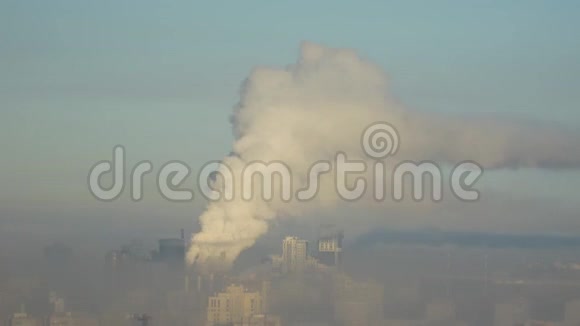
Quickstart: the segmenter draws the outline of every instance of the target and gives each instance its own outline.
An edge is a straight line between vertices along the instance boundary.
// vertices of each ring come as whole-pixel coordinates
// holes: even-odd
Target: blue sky
[[[85,181],[88,168],[97,161],[109,158],[114,145],[122,144],[127,148],[129,161],[148,159],[161,163],[176,159],[186,161],[194,167],[228,153],[233,139],[228,117],[237,100],[239,84],[255,65],[285,65],[294,62],[300,41],[308,40],[336,47],[350,47],[383,66],[391,78],[392,91],[406,106],[419,110],[460,114],[491,114],[518,120],[560,124],[563,128],[580,129],[580,19],[580,4],[576,1],[289,1],[162,1],[0,0],[0,165],[0,203],[14,211],[33,203],[66,204],[81,212],[90,200]],[[580,179],[578,172],[509,171],[489,175],[484,184],[520,196],[557,197],[571,204],[578,198],[575,186]]]

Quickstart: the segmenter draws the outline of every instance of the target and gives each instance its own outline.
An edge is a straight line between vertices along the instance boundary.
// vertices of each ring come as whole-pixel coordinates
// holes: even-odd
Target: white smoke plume
[[[302,43],[298,63],[282,68],[256,68],[243,84],[240,101],[233,114],[232,120],[235,136],[232,154],[222,160],[234,173],[234,180],[238,181],[247,162],[260,161],[264,162],[283,161],[292,171],[294,189],[305,188],[310,167],[319,160],[332,160],[338,151],[343,152],[351,159],[364,159],[360,141],[364,128],[377,121],[386,121],[397,129],[401,140],[396,160],[429,160],[451,164],[465,160],[472,160],[487,168],[507,168],[526,167],[549,168],[580,167],[580,143],[577,135],[555,129],[521,125],[493,120],[467,119],[430,115],[406,109],[389,96],[387,78],[380,67],[358,56],[356,52],[348,49],[334,49],[311,43]],[[256,196],[251,200],[243,200],[240,196],[239,182],[235,182],[235,200],[211,202],[200,218],[201,231],[193,236],[187,259],[190,264],[229,267],[242,251],[252,246],[259,237],[267,232],[270,221],[281,216],[301,214],[306,205],[297,201],[285,202],[279,200],[265,201]],[[308,204],[316,207],[332,207],[338,199],[331,180],[322,181],[319,192],[314,202]],[[213,187],[223,190],[223,180],[218,178]]]

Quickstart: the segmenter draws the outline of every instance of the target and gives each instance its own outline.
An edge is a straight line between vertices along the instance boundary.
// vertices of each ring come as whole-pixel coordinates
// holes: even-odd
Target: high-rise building
[[[342,259],[342,248],[343,232],[337,229],[333,226],[321,226],[318,237],[317,259],[321,263],[328,266],[340,266]]]
[[[302,272],[306,269],[308,262],[308,241],[301,239],[297,237],[286,237],[283,241],[282,266],[282,271],[286,273],[290,272],[291,273]]]
[[[214,296],[209,297],[207,311],[207,326],[227,324],[238,325],[248,325],[251,318],[264,313],[264,307],[262,297],[260,291],[249,291],[242,286],[232,284],[226,288],[225,292],[218,293]]]

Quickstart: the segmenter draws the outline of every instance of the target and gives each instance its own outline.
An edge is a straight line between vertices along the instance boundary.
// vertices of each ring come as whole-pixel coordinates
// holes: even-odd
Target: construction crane
[[[138,322],[140,326],[147,326],[151,325],[148,323],[151,321],[152,317],[146,314],[133,314],[128,316],[128,319],[134,320],[134,321]]]

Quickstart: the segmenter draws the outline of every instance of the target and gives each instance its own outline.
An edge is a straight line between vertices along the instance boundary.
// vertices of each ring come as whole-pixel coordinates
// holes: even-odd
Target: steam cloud
[[[248,162],[259,161],[265,162],[282,161],[292,170],[294,190],[305,188],[310,167],[319,160],[332,160],[338,151],[346,153],[349,159],[370,159],[362,153],[360,141],[364,128],[378,121],[387,121],[398,130],[401,141],[396,157],[398,162],[405,160],[429,160],[452,164],[465,160],[473,160],[486,168],[509,168],[526,167],[547,168],[580,167],[580,144],[577,134],[550,128],[479,119],[466,119],[414,112],[404,108],[389,95],[386,76],[380,67],[359,57],[356,52],[348,49],[334,49],[311,43],[302,43],[298,62],[285,68],[256,68],[243,84],[240,102],[234,111],[232,119],[236,140],[233,145],[233,153],[222,161],[234,172],[235,200],[211,202],[200,218],[201,231],[193,236],[187,258],[189,263],[224,268],[229,267],[242,251],[252,246],[259,237],[267,232],[269,222],[277,217],[301,214],[307,205],[296,201],[284,202],[275,197],[272,201],[263,201],[259,195],[252,200],[243,200],[240,195],[239,177]],[[338,199],[331,178],[320,181],[320,190],[314,202],[308,204],[318,208],[332,207]],[[223,190],[223,179],[218,178],[212,187]]]

